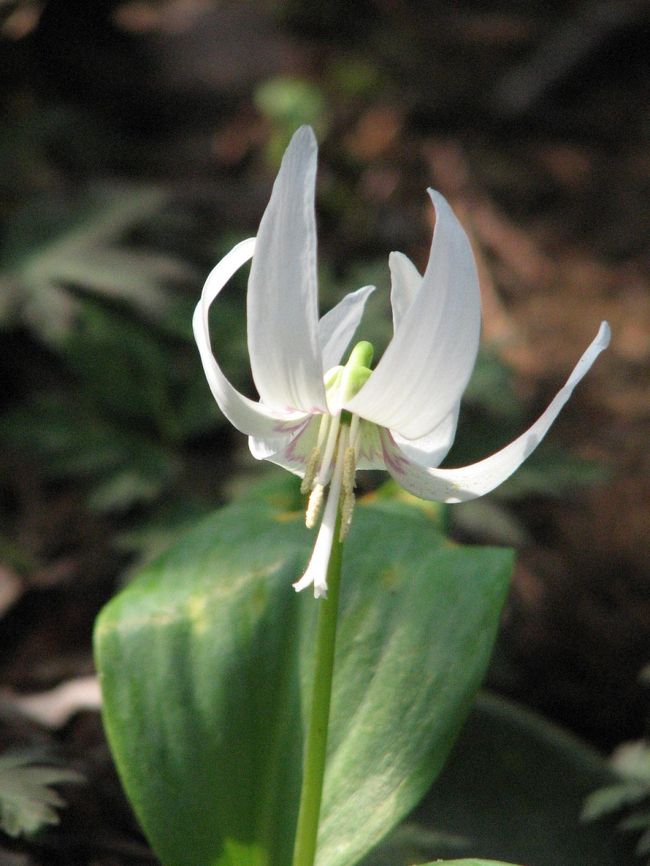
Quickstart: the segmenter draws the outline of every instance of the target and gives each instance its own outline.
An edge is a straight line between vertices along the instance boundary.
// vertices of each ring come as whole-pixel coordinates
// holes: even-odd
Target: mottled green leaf
[[[290,587],[305,565],[313,539],[297,514],[252,501],[222,510],[199,525],[137,579],[103,611],[97,626],[96,649],[105,700],[105,724],[123,782],[148,836],[165,866],[285,866],[290,861],[300,784],[304,710],[309,697],[316,601],[307,593],[297,596]],[[318,862],[322,866],[352,866],[413,807],[439,771],[484,672],[491,649],[512,561],[509,551],[459,547],[444,540],[426,514],[413,508],[394,511],[379,507],[358,507],[344,557],[342,605]]]

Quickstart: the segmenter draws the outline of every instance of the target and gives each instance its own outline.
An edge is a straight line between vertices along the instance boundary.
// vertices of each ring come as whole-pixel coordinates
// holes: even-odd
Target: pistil
[[[341,425],[341,415],[339,414],[331,418],[330,426],[325,447],[323,459],[316,476],[316,484],[320,484],[324,486],[329,482],[331,474],[330,470],[335,451],[337,444],[339,432]]]
[[[341,513],[337,541],[343,541],[349,530],[355,503],[355,476],[360,450],[361,426],[359,417],[340,409],[335,414],[322,416],[315,445],[308,459],[300,491],[309,496],[305,519],[306,526],[311,529],[318,521],[325,499],[325,488],[330,485],[322,521],[311,560],[305,575],[294,586],[298,590],[313,583],[316,596],[326,596],[326,578],[327,564],[334,539],[337,514]],[[336,367],[325,375],[326,390],[338,397],[339,405],[352,398],[371,375],[372,345],[362,341],[355,346],[345,367]]]
[[[327,596],[327,569],[333,544],[335,540],[335,530],[341,492],[343,469],[343,458],[344,438],[339,442],[338,455],[340,459],[336,460],[331,484],[321,524],[309,564],[305,573],[301,579],[292,586],[299,591],[310,585],[314,585],[314,594],[316,598],[323,598]]]

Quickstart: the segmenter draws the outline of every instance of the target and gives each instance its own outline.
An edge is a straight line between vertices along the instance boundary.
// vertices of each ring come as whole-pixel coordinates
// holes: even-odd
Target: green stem
[[[315,657],[313,690],[304,760],[303,778],[292,866],[313,866],[315,861],[319,820],[326,760],[328,728],[334,664],[336,634],[341,576],[342,544],[339,540],[340,526],[340,511],[335,530],[335,538],[330,557],[327,576],[328,596],[319,602]]]

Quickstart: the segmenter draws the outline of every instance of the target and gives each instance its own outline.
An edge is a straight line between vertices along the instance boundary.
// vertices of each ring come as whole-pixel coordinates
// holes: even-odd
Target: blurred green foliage
[[[266,146],[267,157],[270,164],[276,168],[279,166],[283,154],[295,130],[303,124],[311,125],[319,138],[323,138],[328,128],[327,105],[325,96],[319,85],[303,78],[284,76],[279,76],[265,81],[258,86],[254,95],[255,104],[261,114],[269,120],[271,128],[271,134]]]
[[[132,240],[140,227],[165,220],[165,209],[171,207],[168,193],[156,188],[139,189],[107,187],[68,207],[63,218],[53,220],[56,204],[45,211],[34,204],[18,212],[5,239],[2,281],[9,291],[0,326],[21,350],[5,355],[5,365],[15,386],[0,417],[0,439],[6,458],[4,488],[20,487],[21,477],[12,475],[12,468],[25,461],[34,466],[45,485],[73,485],[84,494],[86,510],[117,519],[113,528],[118,546],[125,546],[117,524],[126,525],[127,547],[147,547],[161,532],[151,530],[161,522],[169,531],[212,505],[229,461],[224,453],[212,474],[213,489],[192,486],[189,464],[201,461],[197,445],[202,437],[217,433],[224,423],[215,408],[206,385],[191,333],[191,316],[197,296],[197,270],[178,256]],[[239,313],[236,280],[234,289],[223,301],[215,331],[222,362],[235,382],[245,383],[244,321]],[[2,526],[16,525],[7,512]]]
[[[650,856],[650,743],[646,739],[622,744],[614,754],[611,764],[620,779],[611,784],[600,788],[588,796],[584,804],[583,817],[584,821],[592,821],[610,816],[619,816],[619,830],[641,833],[637,843],[636,853],[641,857]]]

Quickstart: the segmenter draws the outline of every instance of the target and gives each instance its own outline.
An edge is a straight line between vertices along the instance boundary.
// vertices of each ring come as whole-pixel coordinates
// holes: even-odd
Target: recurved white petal
[[[201,297],[193,316],[193,329],[206,377],[214,397],[223,413],[235,427],[245,434],[271,438],[276,438],[298,421],[304,417],[304,413],[283,413],[271,410],[239,393],[224,376],[212,353],[209,328],[209,314],[210,306],[228,281],[237,270],[252,257],[255,245],[255,239],[251,238],[236,245],[213,269],[206,280]]]
[[[393,431],[393,438],[400,449],[411,461],[427,467],[434,468],[440,464],[449,451],[454,440],[457,426],[460,404],[457,404],[451,412],[430,432],[419,438],[410,440],[403,437]]]
[[[315,213],[314,206],[317,146],[313,131],[308,127],[301,127],[294,135],[286,151],[267,207],[260,223],[248,287],[247,302],[248,344],[253,378],[263,403],[279,410],[323,411],[326,407],[321,351],[318,335],[318,314]]]
[[[609,324],[603,322],[596,337],[581,358],[567,381],[544,412],[531,428],[503,449],[483,460],[469,466],[455,469],[429,469],[411,461],[397,445],[388,430],[381,430],[385,467],[401,486],[420,498],[455,503],[469,500],[488,493],[508,478],[523,462],[539,444],[578,383],[588,371],[599,354],[608,346],[610,338]]]
[[[342,357],[359,325],[367,299],[374,290],[375,286],[366,286],[347,295],[334,307],[319,320],[319,336],[322,349],[323,369],[325,373],[340,362]]]
[[[404,254],[400,252],[392,252],[389,256],[389,267],[391,275],[391,302],[394,333],[397,331],[402,320],[415,298],[422,282],[422,277],[412,261]]]
[[[432,431],[456,406],[468,382],[477,355],[480,327],[480,303],[478,279],[474,259],[467,236],[445,199],[433,190],[429,190],[436,212],[436,222],[427,269],[407,309],[403,310],[404,303],[413,292],[414,276],[402,259],[393,260],[393,275],[403,282],[403,291],[399,292],[398,329],[373,374],[362,388],[345,406],[348,410],[380,425],[399,432],[404,438],[417,439]]]

